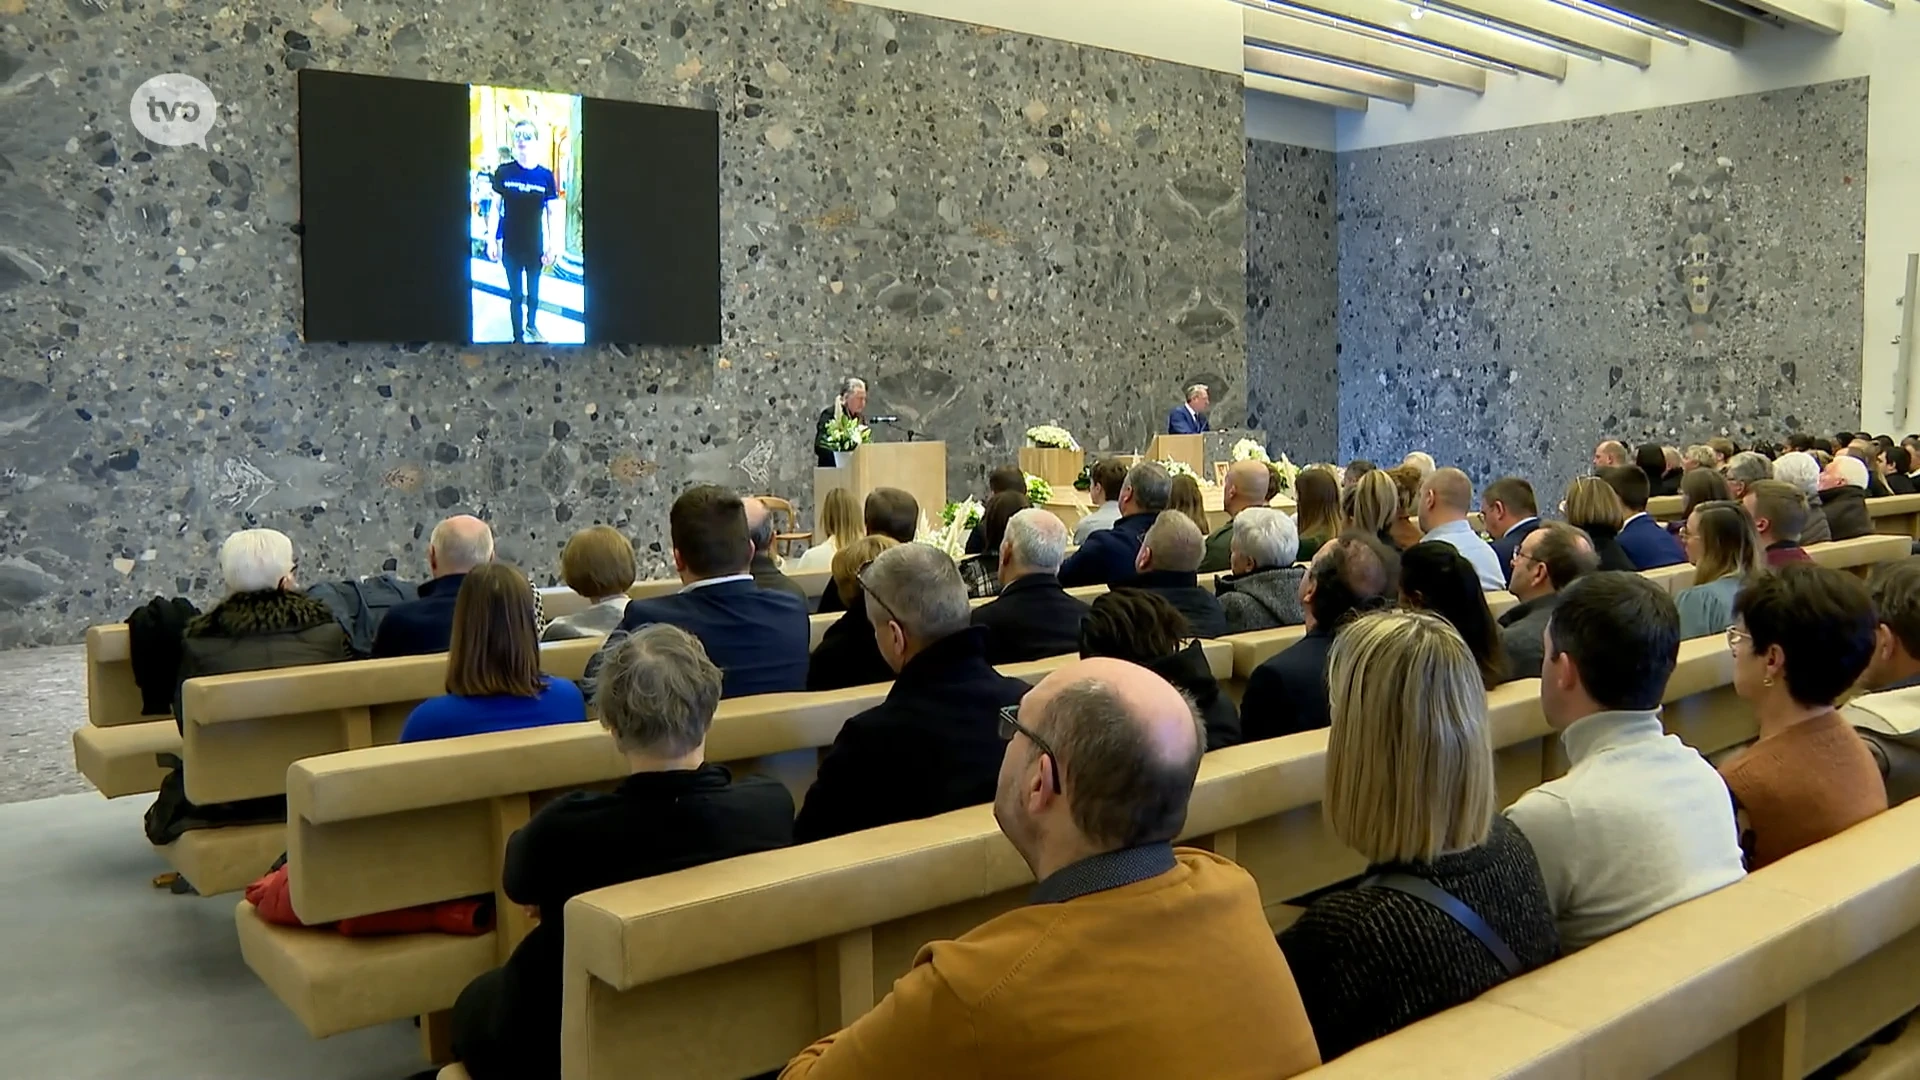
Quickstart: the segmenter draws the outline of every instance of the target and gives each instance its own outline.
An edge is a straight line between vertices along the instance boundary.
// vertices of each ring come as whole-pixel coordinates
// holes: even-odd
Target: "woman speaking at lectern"
[[[835,463],[833,452],[826,445],[828,424],[837,417],[848,416],[864,421],[867,395],[865,382],[859,378],[847,377],[841,381],[835,403],[820,413],[817,424],[815,444],[818,467],[833,467]]]

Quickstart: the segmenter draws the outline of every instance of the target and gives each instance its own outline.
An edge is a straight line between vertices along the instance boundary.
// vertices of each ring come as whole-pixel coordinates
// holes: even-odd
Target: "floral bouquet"
[[[1071,434],[1061,427],[1053,425],[1039,425],[1029,429],[1024,433],[1029,445],[1038,448],[1050,448],[1077,451],[1082,449]]]
[[[1156,462],[1164,468],[1170,477],[1189,476],[1199,480],[1199,476],[1190,466],[1183,462],[1169,459]]]
[[[1026,491],[1030,506],[1041,506],[1051,501],[1053,497],[1052,487],[1047,481],[1040,477],[1030,473],[1024,473]]]
[[[824,447],[830,451],[839,452],[849,452],[855,450],[858,446],[872,442],[870,428],[851,415],[839,415],[829,420],[826,427]]]
[[[1267,463],[1271,460],[1264,446],[1257,440],[1250,438],[1243,438],[1235,443],[1231,451],[1231,461],[1255,460]]]
[[[1275,490],[1274,494],[1283,494],[1294,498],[1297,478],[1301,470],[1283,453],[1278,462],[1268,461],[1269,472],[1274,481]]]
[[[1090,463],[1083,466],[1073,485],[1076,490],[1084,492],[1090,491],[1091,486]]]
[[[943,526],[952,526],[956,520],[963,521],[966,529],[976,528],[983,514],[984,507],[978,500],[970,498],[957,502],[948,502],[943,510],[941,518]]]
[[[972,531],[973,527],[963,509],[958,509],[955,504],[949,503],[946,509],[954,515],[949,519],[943,512],[944,526],[937,530],[925,531],[916,537],[916,542],[926,544],[944,552],[957,563],[964,557],[966,540]],[[973,516],[977,521],[977,513]]]

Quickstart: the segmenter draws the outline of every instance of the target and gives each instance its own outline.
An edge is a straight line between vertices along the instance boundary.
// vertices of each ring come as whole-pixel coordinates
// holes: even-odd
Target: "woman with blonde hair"
[[[1296,519],[1299,541],[1296,562],[1310,562],[1319,548],[1340,534],[1345,528],[1340,485],[1337,472],[1330,466],[1310,466],[1296,477]]]
[[[1390,532],[1398,518],[1400,503],[1399,489],[1392,477],[1385,471],[1375,469],[1362,474],[1345,496],[1345,511],[1352,528],[1372,535],[1391,547],[1395,546]]]
[[[836,487],[829,491],[820,508],[816,531],[816,539],[787,572],[801,573],[831,571],[834,553],[864,536],[864,525],[861,507],[848,489]]]
[[[1427,474],[1416,464],[1404,464],[1385,471],[1396,486],[1399,503],[1396,518],[1389,530],[1386,539],[1396,550],[1403,551],[1424,539],[1424,533],[1416,521],[1419,492]]]
[[[1734,599],[1747,580],[1766,569],[1765,549],[1751,517],[1740,502],[1713,501],[1694,507],[1681,534],[1690,562],[1695,565],[1694,584],[1674,596],[1680,619],[1680,632],[1682,639],[1722,633],[1731,624]]]
[[[533,593],[522,572],[509,564],[494,562],[477,566],[465,576],[455,600],[444,695],[427,700],[411,711],[398,738],[403,743],[586,720],[584,696],[571,680],[542,674]]]
[[[1203,537],[1211,535],[1213,531],[1208,523],[1208,517],[1199,483],[1195,477],[1183,474],[1172,478],[1171,495],[1167,509],[1185,514],[1197,527]]]
[[[1599,560],[1599,569],[1637,572],[1637,567],[1620,547],[1617,536],[1626,519],[1625,506],[1610,484],[1598,477],[1584,476],[1575,479],[1568,488],[1562,507],[1566,522],[1588,533]]]
[[[812,692],[892,681],[895,673],[880,654],[873,627],[867,617],[859,575],[879,554],[899,544],[890,537],[873,535],[860,538],[837,550],[832,563],[833,582],[831,587],[845,604],[843,615],[826,630],[810,656],[806,689]]]
[[[570,589],[591,603],[586,609],[556,618],[549,623],[542,635],[543,641],[557,641],[609,634],[619,626],[630,599],[628,593],[637,575],[635,555],[628,539],[610,526],[598,525],[574,532],[564,547],[561,558],[561,579]]]
[[[1325,1060],[1475,997],[1517,974],[1552,961],[1560,950],[1554,918],[1534,852],[1518,829],[1499,814],[1485,693],[1475,657],[1451,624],[1427,612],[1391,611],[1362,616],[1339,633],[1330,655],[1329,686],[1332,722],[1327,744],[1324,810],[1336,837],[1368,859],[1368,876],[1354,888],[1323,895],[1279,938]],[[1440,905],[1463,906],[1480,924],[1473,930]]]

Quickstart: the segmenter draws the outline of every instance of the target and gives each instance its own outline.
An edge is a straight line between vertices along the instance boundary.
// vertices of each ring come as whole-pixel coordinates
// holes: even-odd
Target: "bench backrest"
[[[162,718],[169,714],[144,715],[142,694],[134,678],[131,660],[129,628],[125,623],[90,625],[84,634],[84,660],[86,679],[89,723],[101,727],[125,725]]]
[[[1920,538],[1920,494],[1884,496],[1865,500],[1876,532],[1883,534]]]
[[[1877,534],[1845,540],[1808,545],[1805,550],[1815,563],[1832,568],[1850,570],[1864,577],[1875,563],[1897,561],[1912,555],[1912,541],[1908,536]]]
[[[568,904],[562,1075],[572,1080],[630,1075],[638,1063],[675,1076],[732,1078],[774,1068],[809,1041],[856,1018],[880,998],[926,940],[957,935],[1019,902],[1032,877],[994,825],[987,806],[586,893]],[[1345,879],[1364,869],[1362,858],[1333,839],[1320,814],[1327,733],[1316,731],[1208,753],[1189,810],[1185,837],[1239,861],[1257,881],[1271,913],[1290,899]],[[1510,800],[1551,773],[1536,679],[1500,686],[1487,697],[1501,796]],[[1684,642],[1680,668],[1668,697],[1730,674],[1723,639]],[[1697,691],[1726,711],[1733,707],[1725,682]]]

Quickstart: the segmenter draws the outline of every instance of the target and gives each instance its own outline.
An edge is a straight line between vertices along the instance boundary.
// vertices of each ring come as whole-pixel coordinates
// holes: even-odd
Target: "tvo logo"
[[[216,120],[218,103],[209,87],[195,77],[178,72],[159,75],[149,79],[136,90],[130,105],[130,115],[133,125],[144,137],[160,145],[171,146],[197,145],[206,149],[206,136]]]

